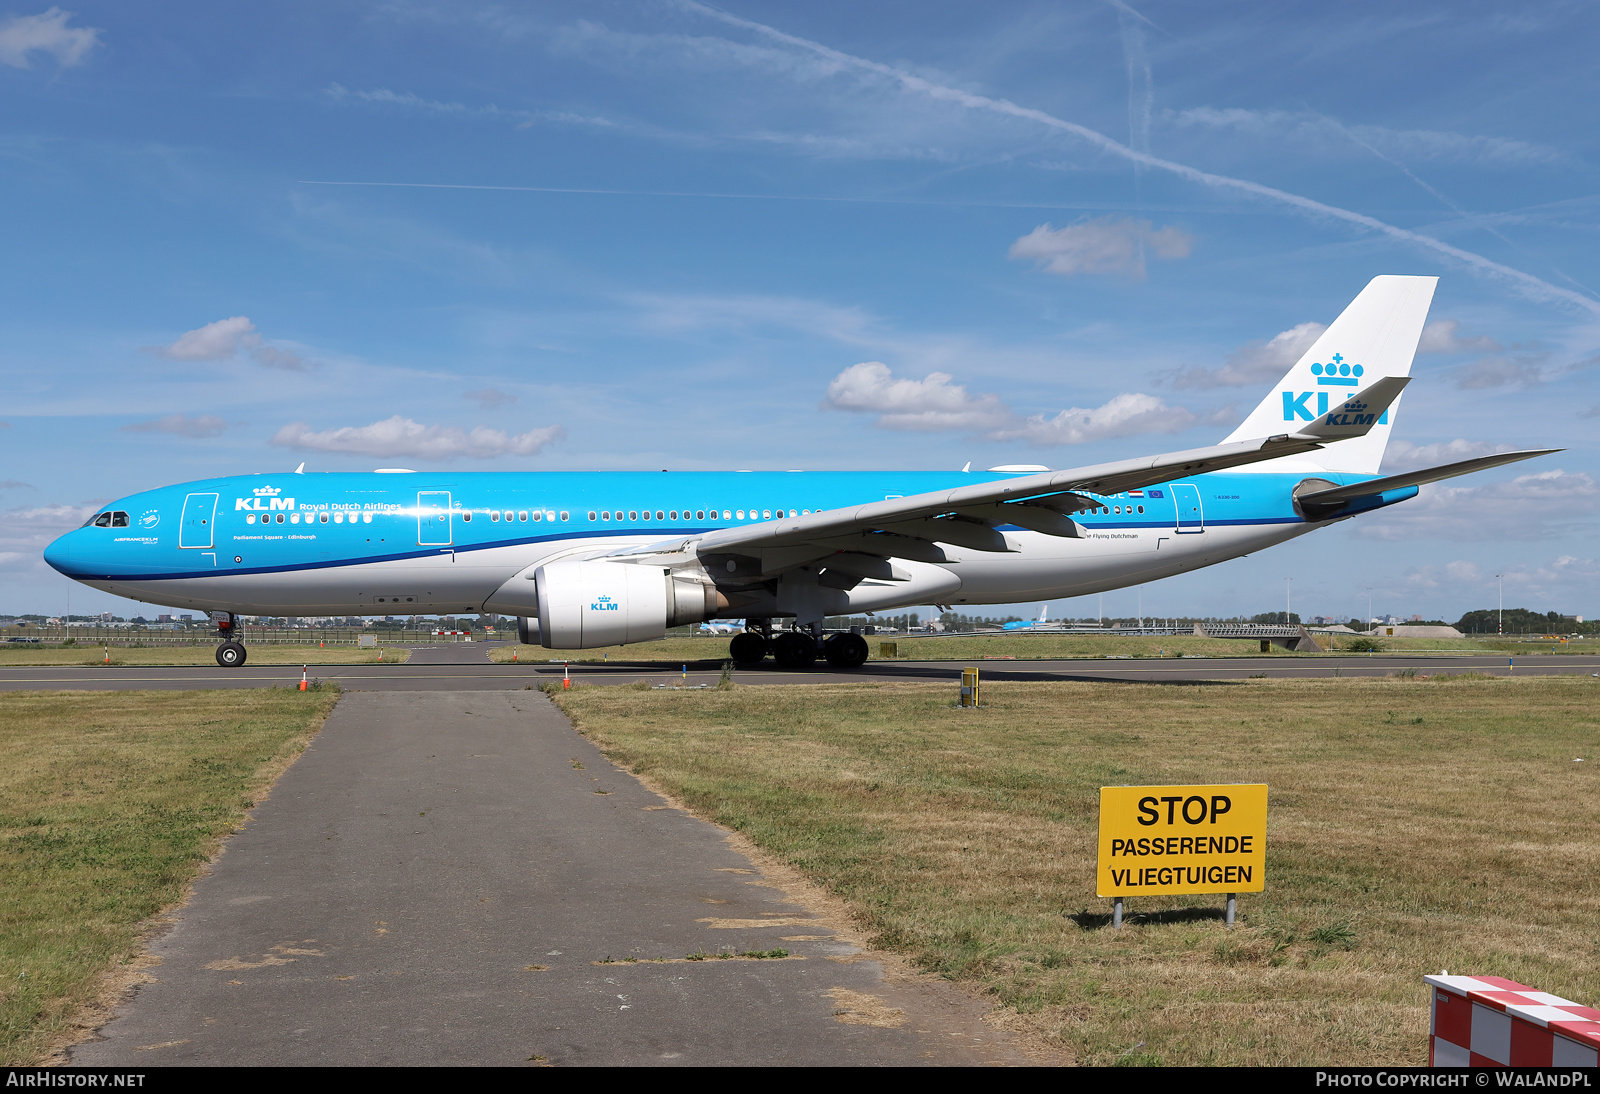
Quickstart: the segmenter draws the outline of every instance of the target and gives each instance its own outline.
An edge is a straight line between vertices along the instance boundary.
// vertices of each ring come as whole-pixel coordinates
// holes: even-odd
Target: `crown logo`
[[[277,497],[281,492],[280,488],[273,486],[256,487],[253,491],[254,495],[258,497]]]
[[[1356,413],[1363,412],[1368,409],[1368,403],[1352,400],[1345,403],[1343,408],[1345,412]]]

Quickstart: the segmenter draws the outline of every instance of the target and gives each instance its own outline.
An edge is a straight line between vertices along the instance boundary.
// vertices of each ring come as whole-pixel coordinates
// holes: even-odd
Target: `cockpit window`
[[[129,517],[128,513],[121,511],[114,511],[111,515],[111,527],[124,528],[129,527]]]
[[[111,527],[112,514],[109,512],[104,512],[97,515],[92,522],[95,527]]]

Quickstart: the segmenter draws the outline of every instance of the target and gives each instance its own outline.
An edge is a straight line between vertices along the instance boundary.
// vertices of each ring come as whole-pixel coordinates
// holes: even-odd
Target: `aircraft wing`
[[[1303,505],[1327,506],[1402,488],[1427,484],[1535,457],[1562,451],[1562,448],[1506,452],[1338,487],[1298,495],[1297,500]]]
[[[1408,377],[1384,377],[1295,433],[988,482],[774,520],[620,550],[606,557],[676,565],[714,554],[757,555],[765,574],[841,553],[937,563],[949,561],[938,544],[944,543],[980,551],[1011,552],[1017,549],[996,527],[1010,524],[1046,534],[1075,538],[1081,533],[1069,515],[1101,504],[1080,492],[1107,495],[1322,448],[1327,443],[1364,435],[1409,382]],[[901,579],[892,567],[863,560],[861,576]]]

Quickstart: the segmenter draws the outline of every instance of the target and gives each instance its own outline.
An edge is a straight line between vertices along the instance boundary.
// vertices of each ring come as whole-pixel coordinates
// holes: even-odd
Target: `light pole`
[[[1372,587],[1369,586],[1368,590],[1369,596],[1369,609],[1367,621],[1369,627],[1374,626],[1372,602]]]
[[[1496,574],[1498,589],[1498,618],[1497,629],[1498,635],[1503,637],[1503,574]]]
[[[1291,588],[1292,578],[1286,578],[1286,601],[1285,626],[1291,625],[1292,607],[1292,603]]]

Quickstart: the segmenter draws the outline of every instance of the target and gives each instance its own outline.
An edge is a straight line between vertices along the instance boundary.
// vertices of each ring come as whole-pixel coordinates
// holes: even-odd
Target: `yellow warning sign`
[[[1252,892],[1263,891],[1268,787],[1264,784],[1220,784],[1216,785],[1101,787],[1097,892],[1101,897]]]

